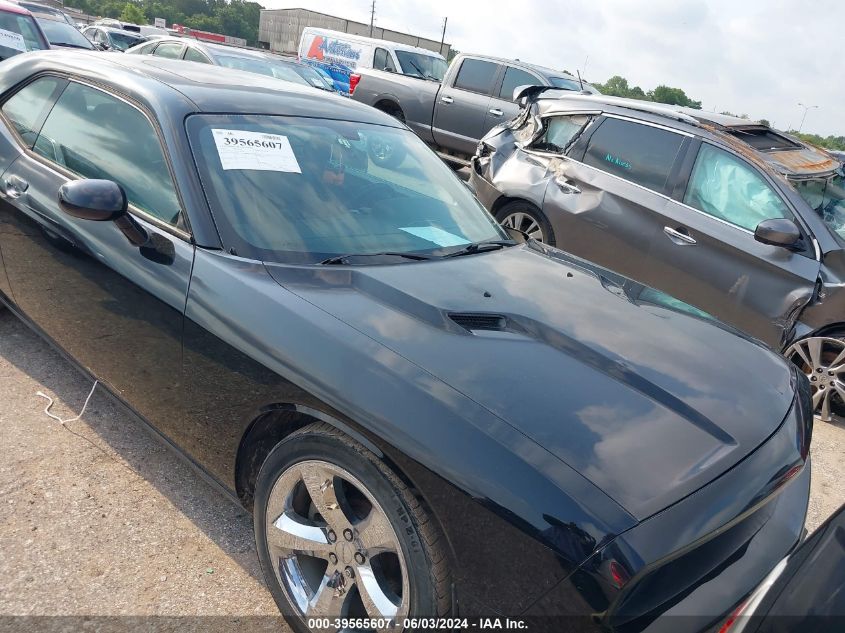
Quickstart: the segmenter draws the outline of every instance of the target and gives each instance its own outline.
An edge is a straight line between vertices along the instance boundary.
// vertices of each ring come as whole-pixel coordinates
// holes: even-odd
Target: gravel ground
[[[64,620],[8,620],[1,616],[19,615],[38,616],[178,616],[174,619],[159,618],[156,630],[187,630],[190,617],[207,616],[198,628],[226,630],[251,624],[250,628],[280,630],[276,607],[263,582],[253,544],[251,518],[150,435],[137,420],[100,391],[96,391],[83,418],[64,426],[42,414],[46,401],[34,395],[41,390],[56,400],[53,411],[65,419],[78,413],[92,384],[8,312],[0,313],[0,522],[0,630],[61,630]],[[845,425],[817,424],[813,442],[813,484],[807,527],[812,531],[845,501]],[[85,630],[122,630],[128,621],[99,619]]]

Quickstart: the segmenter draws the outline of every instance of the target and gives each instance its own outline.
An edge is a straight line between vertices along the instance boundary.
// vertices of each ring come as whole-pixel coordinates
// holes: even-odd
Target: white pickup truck
[[[529,85],[552,86],[560,89],[598,93],[594,87],[566,73],[518,61],[476,55],[460,54],[452,61],[441,83],[421,72],[416,76],[379,68],[359,69],[352,98],[391,114],[404,122],[447,161],[464,166],[475,152],[478,141],[494,126],[515,116],[520,108],[512,99],[514,88]]]

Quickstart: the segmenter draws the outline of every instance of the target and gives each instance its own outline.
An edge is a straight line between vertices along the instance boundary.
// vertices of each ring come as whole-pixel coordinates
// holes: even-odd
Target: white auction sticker
[[[17,50],[25,53],[27,49],[25,41],[21,34],[10,31],[4,29],[0,29],[0,46]]]
[[[224,170],[258,170],[297,173],[302,173],[287,137],[280,135],[228,129],[212,129],[215,144]]]

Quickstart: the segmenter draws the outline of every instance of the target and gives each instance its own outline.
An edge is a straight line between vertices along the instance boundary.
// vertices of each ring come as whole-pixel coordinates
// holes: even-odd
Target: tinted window
[[[791,217],[785,204],[759,173],[748,164],[727,152],[705,143],[701,147],[684,198],[684,203],[715,217],[751,231],[763,220],[773,218],[786,218]]]
[[[681,135],[666,130],[612,118],[608,118],[603,122],[590,139],[584,159],[585,163],[656,191],[663,192],[666,182],[684,139]]]
[[[124,102],[93,88],[71,83],[62,94],[48,116],[35,144],[34,151],[84,178],[113,180],[123,187],[130,202],[151,215],[174,226],[179,220],[179,204],[159,140],[150,122],[140,111]]]
[[[402,50],[396,50],[395,53],[401,68],[403,74],[439,81],[442,81],[447,68],[447,64],[442,58],[432,55]]]
[[[407,130],[328,119],[283,117],[260,115],[193,115],[188,120],[188,131],[195,160],[215,217],[227,243],[243,256],[272,261],[319,262],[333,255],[394,252],[428,252],[440,254],[475,241],[502,239],[503,232],[456,176],[417,136]]]
[[[521,86],[536,85],[543,85],[539,79],[530,73],[512,67],[508,67],[505,74],[502,86],[499,92],[499,97],[508,100],[512,100],[514,89]]]
[[[462,64],[455,82],[455,87],[483,94],[488,94],[493,83],[497,70],[497,64],[479,60],[469,59],[465,59]]]
[[[64,81],[54,77],[46,77],[37,80],[24,87],[9,99],[2,107],[3,112],[8,118],[29,147],[33,144],[38,131],[36,125],[51,103],[50,99],[56,90]]]
[[[548,119],[545,125],[545,130],[543,135],[539,141],[535,143],[534,148],[542,151],[559,152],[563,152],[571,142],[593,117],[586,115],[572,115],[570,116],[558,116]]]
[[[376,48],[373,65],[375,69],[395,71],[395,67],[388,51],[382,48]]]
[[[194,62],[210,64],[211,62],[206,56],[197,50],[189,46],[183,58],[188,61],[194,61]]]
[[[88,39],[84,36],[74,27],[63,21],[60,22],[55,20],[39,18],[36,20],[45,34],[50,44],[55,45],[63,45],[90,50],[93,46]]]
[[[153,55],[156,56],[173,59],[177,59],[181,56],[182,44],[178,43],[162,43],[154,50]]]
[[[19,53],[35,50],[42,50],[46,48],[33,18],[28,15],[23,15],[0,11],[0,30],[8,32],[0,46],[0,59],[4,59]]]

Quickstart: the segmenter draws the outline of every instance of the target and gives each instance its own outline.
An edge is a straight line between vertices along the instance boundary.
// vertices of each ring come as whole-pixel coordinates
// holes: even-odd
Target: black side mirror
[[[58,194],[60,208],[67,214],[77,218],[98,221],[114,221],[126,214],[128,206],[127,198],[124,191],[117,183],[107,180],[85,179],[68,182],[60,187]]]
[[[149,240],[147,233],[127,212],[128,203],[124,190],[116,183],[110,180],[84,179],[69,182],[61,186],[58,193],[59,205],[63,212],[80,219],[96,221],[112,221],[134,246],[145,246]]]
[[[763,220],[757,225],[754,235],[756,240],[764,244],[793,249],[801,247],[801,233],[798,227],[792,219],[781,218]]]

